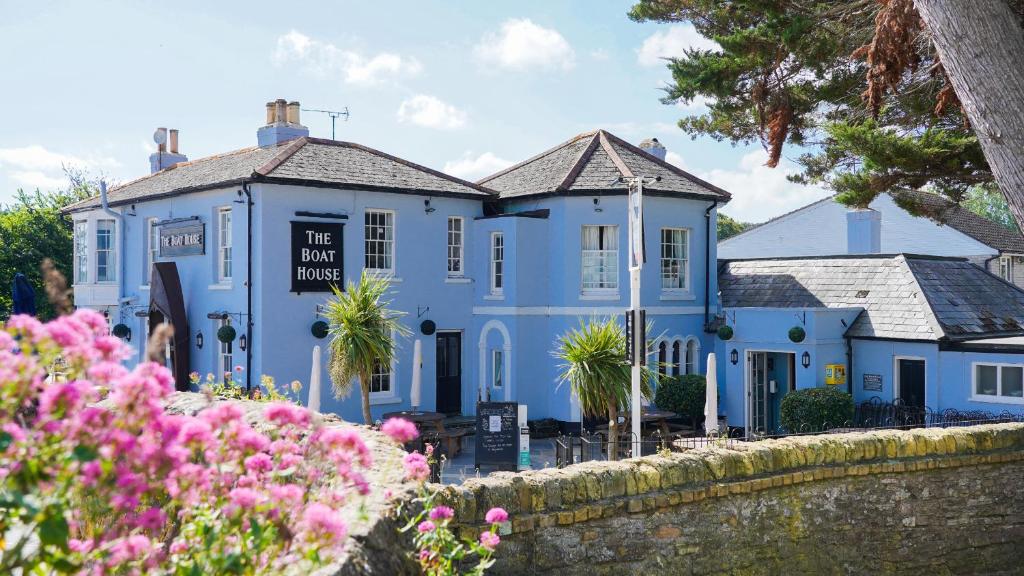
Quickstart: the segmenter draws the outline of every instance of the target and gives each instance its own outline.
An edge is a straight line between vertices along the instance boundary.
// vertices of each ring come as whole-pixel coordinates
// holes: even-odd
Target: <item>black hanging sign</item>
[[[499,469],[515,471],[517,469],[519,432],[518,427],[518,404],[514,402],[479,402],[476,411],[476,436],[475,459],[476,466],[485,465],[495,466]]]
[[[205,224],[195,221],[190,221],[189,223],[180,225],[164,225],[159,227],[159,254],[160,258],[195,255],[203,255],[205,251]]]
[[[311,292],[330,292],[332,285],[343,288],[343,223],[291,221],[291,228],[291,291],[296,293]]]

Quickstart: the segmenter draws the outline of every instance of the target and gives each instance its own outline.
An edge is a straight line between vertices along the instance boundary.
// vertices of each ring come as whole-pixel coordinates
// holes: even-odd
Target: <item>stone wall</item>
[[[445,490],[467,537],[482,527],[482,516],[491,506],[504,506],[512,516],[493,574],[716,574],[1018,574],[1024,570],[1024,424],[1002,424],[966,428],[890,431],[798,437],[709,448],[621,462],[580,464],[557,470],[497,474]]]

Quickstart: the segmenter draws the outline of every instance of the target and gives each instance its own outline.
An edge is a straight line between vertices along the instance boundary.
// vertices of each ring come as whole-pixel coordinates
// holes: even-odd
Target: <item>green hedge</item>
[[[691,374],[665,378],[657,387],[654,404],[660,409],[671,411],[689,419],[696,424],[703,417],[706,395],[706,380],[704,375]]]
[[[854,419],[854,403],[851,395],[831,386],[794,390],[783,397],[780,408],[780,423],[787,432],[794,433],[819,431],[829,428],[843,427]]]

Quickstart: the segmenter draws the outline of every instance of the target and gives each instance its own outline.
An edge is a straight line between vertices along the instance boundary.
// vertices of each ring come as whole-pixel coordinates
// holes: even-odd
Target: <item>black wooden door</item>
[[[436,336],[436,411],[448,414],[461,414],[461,332],[438,332]]]
[[[899,396],[905,407],[923,409],[925,405],[925,361],[917,359],[899,359]]]

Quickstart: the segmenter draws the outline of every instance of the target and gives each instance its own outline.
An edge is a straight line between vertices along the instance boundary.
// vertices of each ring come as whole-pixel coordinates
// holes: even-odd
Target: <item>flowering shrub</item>
[[[421,511],[409,518],[401,532],[407,532],[415,528],[414,540],[417,550],[415,558],[426,576],[445,576],[459,574],[467,558],[476,558],[476,565],[472,566],[467,574],[479,576],[494,564],[493,554],[501,539],[497,533],[500,525],[508,521],[508,514],[503,508],[492,508],[485,516],[485,520],[490,526],[481,532],[477,540],[460,541],[449,527],[455,515],[452,508],[434,503],[438,493],[429,489],[425,483],[430,474],[430,460],[434,448],[427,444],[425,455],[415,451],[406,454],[403,461],[406,479],[418,482],[418,495],[412,504],[418,504]],[[417,432],[414,424],[403,419],[395,418],[384,423],[381,430],[401,445],[416,438]]]
[[[129,372],[120,363],[131,351],[110,334],[103,316],[81,309],[44,325],[27,316],[14,316],[0,328],[0,573],[109,573],[242,574],[308,572],[328,562],[345,545],[347,527],[340,508],[370,491],[362,473],[373,460],[357,430],[320,427],[308,410],[288,403],[270,403],[265,409],[268,431],[257,431],[244,420],[240,406],[228,403],[215,404],[193,417],[165,414],[164,399],[174,390],[170,371],[154,363],[142,363]],[[62,361],[63,379],[49,379],[47,369]],[[110,409],[94,405],[105,397]]]

